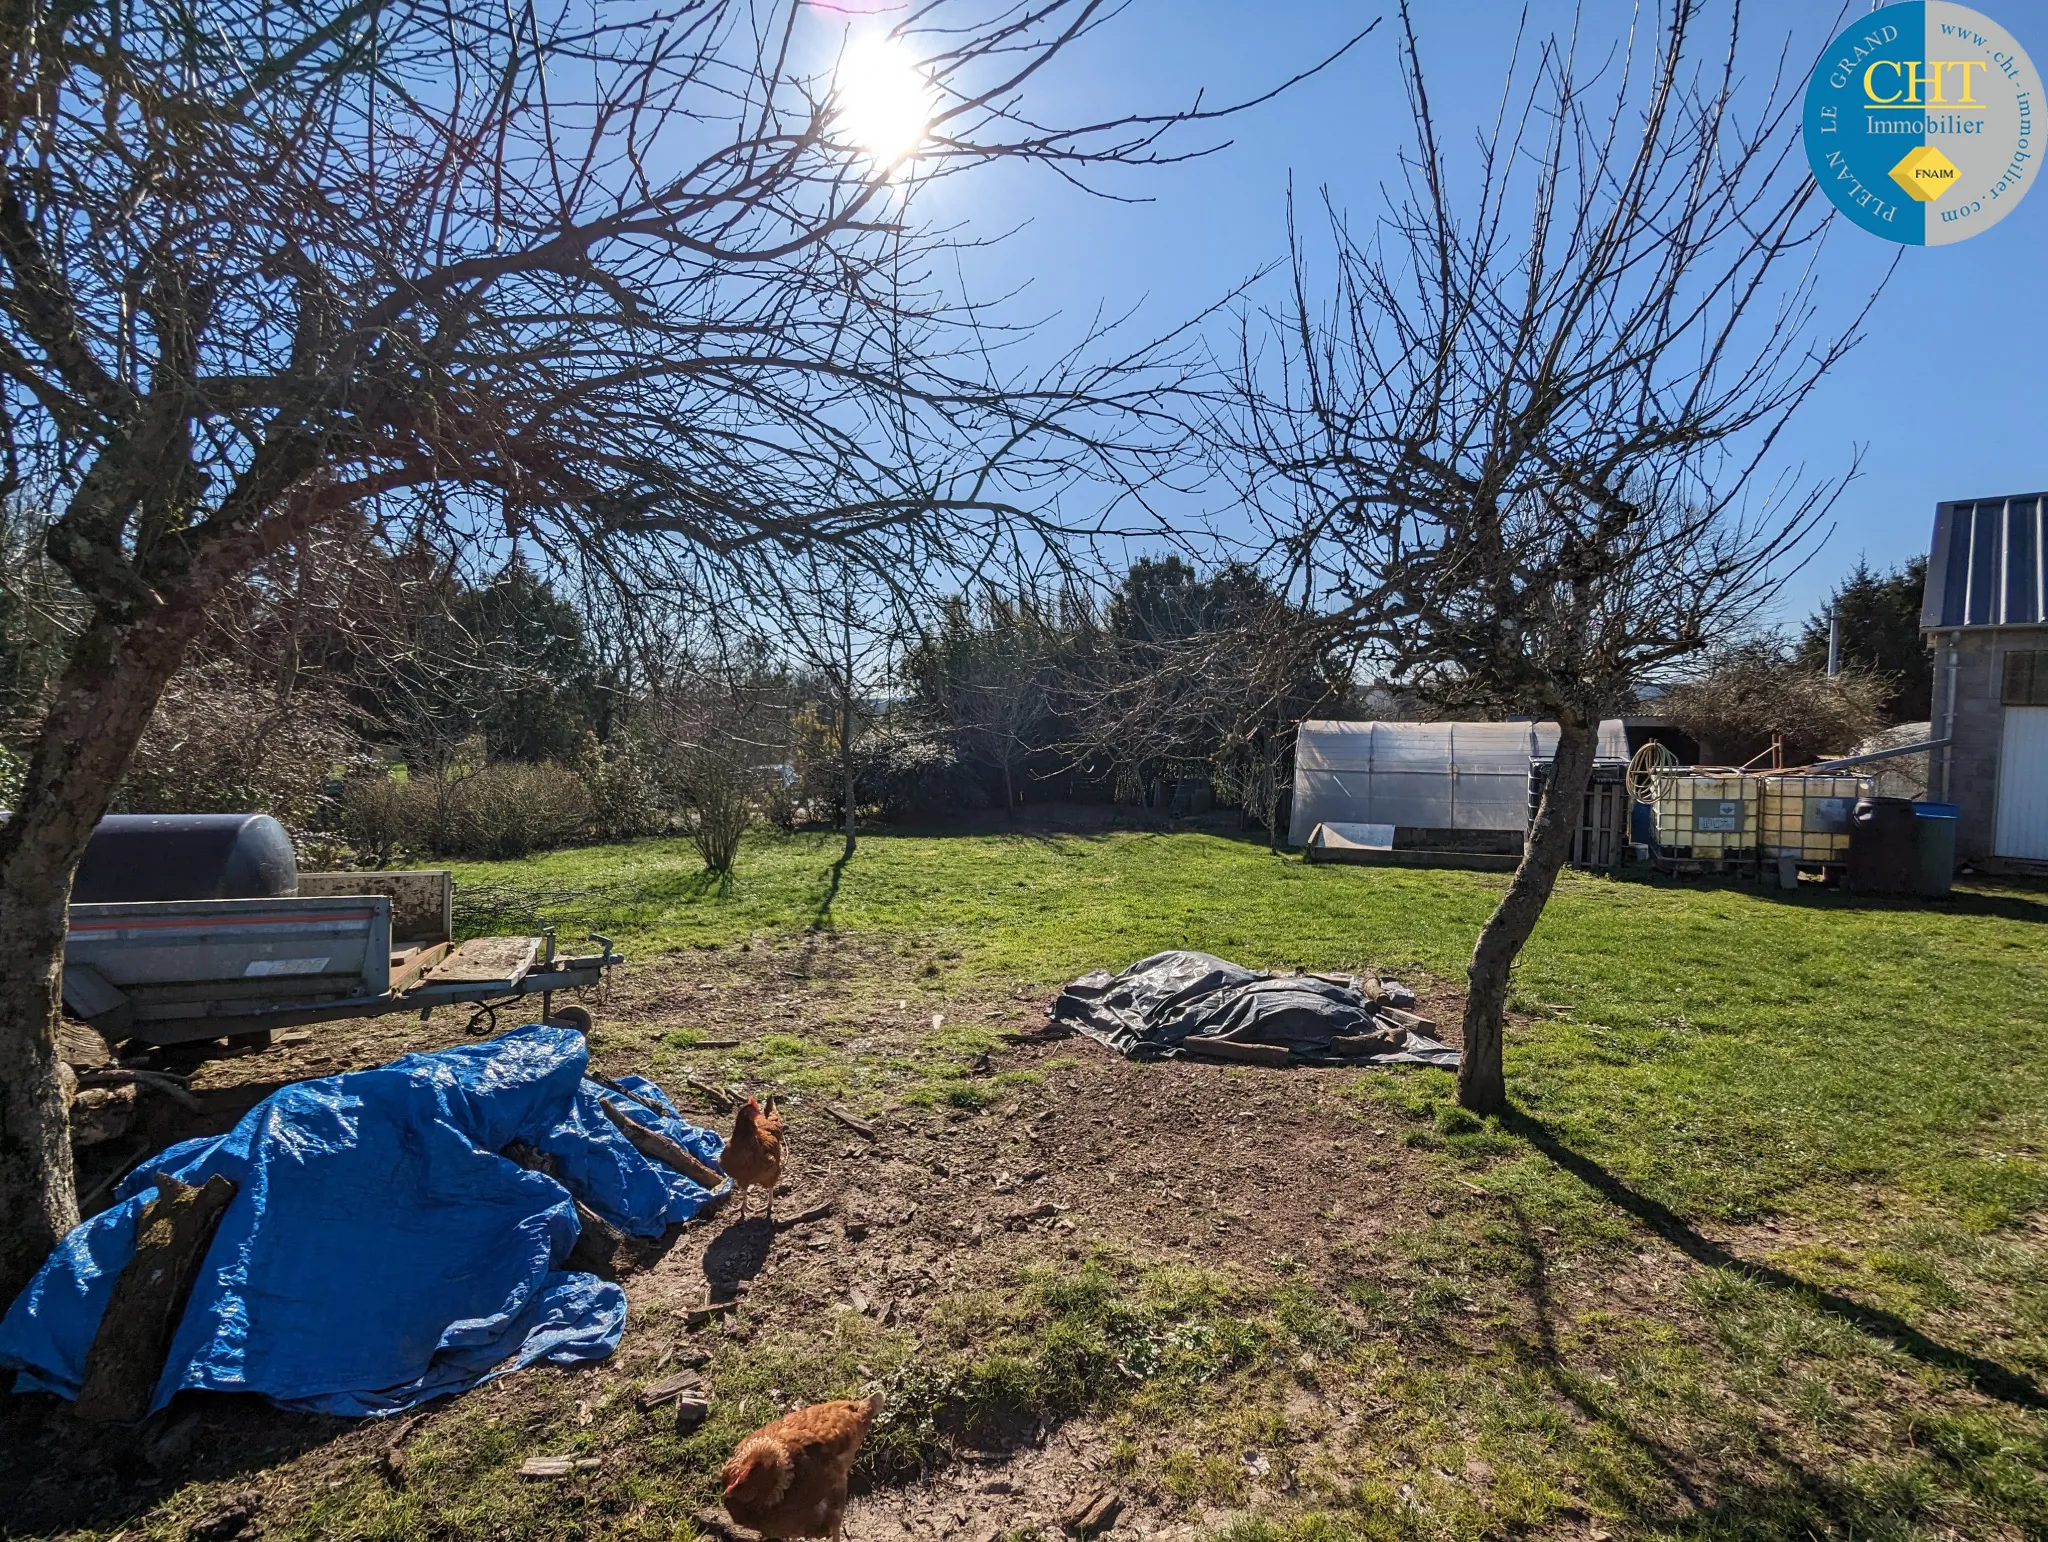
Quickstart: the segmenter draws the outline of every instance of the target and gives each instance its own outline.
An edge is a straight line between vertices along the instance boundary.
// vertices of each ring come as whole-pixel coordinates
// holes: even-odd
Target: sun
[[[839,135],[858,147],[879,169],[888,170],[911,158],[926,136],[939,103],[936,85],[899,41],[882,34],[869,34],[849,40],[834,81]]]

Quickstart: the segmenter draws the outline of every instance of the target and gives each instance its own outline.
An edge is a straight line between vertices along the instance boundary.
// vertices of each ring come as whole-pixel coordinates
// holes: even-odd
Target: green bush
[[[383,864],[406,852],[489,860],[513,859],[579,839],[593,824],[593,798],[582,776],[555,763],[492,762],[438,776],[372,775],[351,780],[343,795],[342,830],[359,853]]]
[[[434,845],[445,854],[488,860],[522,857],[535,850],[561,845],[580,836],[589,824],[593,813],[589,790],[577,773],[550,762],[533,763],[497,762],[447,783],[443,817]]]

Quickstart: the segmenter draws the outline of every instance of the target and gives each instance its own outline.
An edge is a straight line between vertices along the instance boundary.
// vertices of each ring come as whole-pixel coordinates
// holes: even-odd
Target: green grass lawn
[[[1512,1036],[1508,1071],[1515,1101],[1573,1149],[1682,1216],[1740,1221],[1779,1212],[1854,1213],[1871,1185],[1938,1206],[1970,1226],[2005,1224],[2048,1200],[2043,1119],[2048,1110],[2048,896],[2018,889],[1975,887],[1946,902],[1865,903],[1836,893],[1566,875],[1519,968],[1514,1006],[1538,1019]],[[457,868],[458,884],[582,891],[550,915],[565,929],[605,929],[631,954],[700,947],[811,926],[911,942],[940,981],[1014,980],[1040,986],[1167,948],[1195,947],[1256,966],[1376,967],[1457,982],[1475,934],[1506,881],[1497,874],[1310,866],[1252,843],[1198,834],[904,836],[869,833],[852,862],[835,874],[836,836],[751,837],[730,882],[710,881],[686,841],[650,841]]]
[[[1834,892],[1567,875],[1519,966],[1508,1065],[1513,1114],[1481,1122],[1454,1106],[1448,1073],[1361,1073],[1342,1095],[1357,1119],[1398,1143],[1439,1195],[1426,1221],[1369,1247],[1341,1275],[1218,1278],[1243,1354],[1189,1381],[1169,1360],[1133,1380],[1119,1344],[1209,1342],[1213,1322],[1110,1322],[1020,1280],[955,1344],[860,1345],[867,1368],[943,1362],[960,1388],[1024,1379],[1036,1398],[1105,1417],[1131,1472],[1212,1513],[1242,1501],[1245,1449],[1270,1446],[1286,1464],[1292,1499],[1226,1526],[1224,1542],[1475,1542],[1509,1536],[1930,1542],[2048,1537],[2048,928],[2048,892],[1978,883],[1943,902],[1872,903]],[[946,1025],[899,1065],[863,1068],[822,1019],[748,1041],[749,1073],[788,1087],[906,1103],[946,1093],[944,1064],[975,1045],[974,1004],[1046,993],[1061,979],[1172,947],[1197,947],[1253,965],[1383,969],[1455,991],[1472,939],[1506,882],[1501,875],[1316,866],[1216,835],[1121,833],[1093,836],[869,834],[842,869],[833,836],[752,837],[731,881],[709,881],[686,842],[652,841],[458,869],[464,891],[543,913],[567,935],[601,928],[637,957],[717,948],[796,953],[829,930],[845,990],[948,1006]],[[800,1335],[775,1348],[778,1385],[842,1391],[858,1379],[833,1347]],[[1296,1409],[1304,1387],[1378,1409],[1366,1435],[1305,1431]],[[1049,1392],[1081,1344],[1101,1374]],[[1371,1177],[1335,1196],[1370,1208]],[[1152,1269],[1108,1251],[1104,1268]]]

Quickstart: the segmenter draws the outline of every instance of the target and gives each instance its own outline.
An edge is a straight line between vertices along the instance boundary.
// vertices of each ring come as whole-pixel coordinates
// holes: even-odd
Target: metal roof
[[[2048,547],[2042,522],[2048,518],[2048,492],[2007,497],[1938,503],[1921,618],[1922,629],[2048,624]]]

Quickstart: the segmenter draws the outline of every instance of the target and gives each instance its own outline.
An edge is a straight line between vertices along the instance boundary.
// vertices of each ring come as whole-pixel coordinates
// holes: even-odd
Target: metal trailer
[[[487,1011],[538,995],[542,1019],[553,1017],[553,993],[597,984],[624,958],[600,935],[596,953],[560,957],[553,934],[480,938],[457,944],[452,939],[452,875],[445,871],[298,875],[297,895],[257,898],[81,903],[70,907],[63,986],[65,1008],[107,1038],[165,1046],[221,1038],[260,1044],[274,1029],[463,1004]]]

